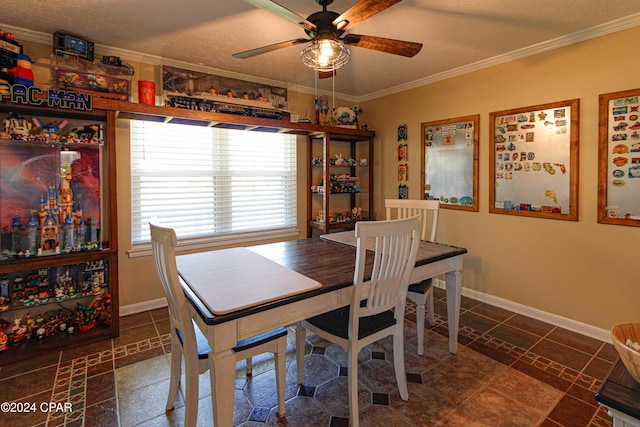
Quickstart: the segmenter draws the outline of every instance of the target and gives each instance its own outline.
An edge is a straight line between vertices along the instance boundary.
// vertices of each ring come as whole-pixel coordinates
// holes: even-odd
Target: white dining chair
[[[209,369],[208,355],[212,350],[206,337],[191,318],[188,301],[184,293],[176,265],[175,250],[177,243],[176,235],[173,229],[160,226],[156,220],[151,220],[150,224],[153,254],[156,271],[161,282],[167,299],[171,333],[171,373],[169,393],[166,408],[167,412],[173,410],[181,376],[182,358],[185,362],[185,426],[195,426],[197,421],[198,403],[198,376]],[[287,347],[286,328],[278,328],[263,334],[238,342],[233,349],[237,360],[247,359],[247,375],[251,375],[251,357],[266,352],[274,353],[279,417],[285,417],[285,406],[284,399],[286,366],[285,352]]]
[[[420,238],[420,220],[416,217],[394,221],[358,222],[354,228],[357,241],[355,266],[350,305],[302,321],[297,324],[297,370],[298,382],[302,385],[304,377],[304,367],[305,337],[307,329],[324,339],[340,345],[348,354],[348,397],[351,422],[354,427],[359,426],[358,405],[358,353],[362,348],[387,336],[393,336],[393,355],[396,378],[401,398],[407,401],[408,395],[404,362],[404,314],[408,283],[414,266]],[[367,257],[373,257],[373,269],[369,278],[365,278],[365,268]],[[375,251],[367,251],[367,239],[375,239]]]
[[[438,200],[385,199],[386,219],[397,219],[406,218],[419,215],[421,222],[421,240],[426,241],[435,242],[438,223],[439,210],[440,204]],[[418,343],[418,354],[423,356],[424,350],[425,314],[426,313],[430,328],[434,326],[434,301],[433,294],[432,279],[430,278],[417,283],[410,284],[407,294],[407,297],[416,304],[416,316]]]

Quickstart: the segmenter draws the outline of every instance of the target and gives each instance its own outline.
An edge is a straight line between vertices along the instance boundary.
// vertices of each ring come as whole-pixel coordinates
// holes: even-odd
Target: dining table
[[[350,304],[351,292],[356,256],[355,235],[353,230],[316,237],[237,248],[216,250],[180,255],[176,259],[180,279],[194,320],[208,340],[212,350],[209,356],[214,426],[231,426],[233,419],[235,368],[236,359],[232,349],[238,341],[257,335],[278,327],[293,325],[300,321]],[[450,353],[456,354],[458,347],[457,338],[458,332],[462,283],[463,255],[468,251],[461,247],[421,241],[411,277],[411,283],[444,275],[446,295]],[[367,257],[366,275],[372,271],[372,257]]]
[[[640,427],[640,382],[636,381],[624,364],[622,359],[618,358],[616,362],[611,368],[595,394],[595,399],[597,403],[607,409],[608,415],[613,417],[613,427]]]

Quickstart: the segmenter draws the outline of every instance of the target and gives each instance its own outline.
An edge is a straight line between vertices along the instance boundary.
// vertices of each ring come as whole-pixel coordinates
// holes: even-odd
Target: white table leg
[[[450,353],[455,354],[457,353],[458,347],[457,339],[459,327],[459,321],[461,301],[462,275],[462,271],[451,271],[446,273],[445,277],[446,287],[447,313],[447,317],[449,332],[449,347]]]
[[[218,427],[231,427],[233,422],[235,369],[236,359],[235,355],[231,349],[215,353],[213,352],[209,353],[209,363],[211,387],[211,393],[214,425]]]

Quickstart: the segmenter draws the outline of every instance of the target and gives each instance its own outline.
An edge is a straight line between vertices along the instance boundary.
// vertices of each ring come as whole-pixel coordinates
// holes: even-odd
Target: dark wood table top
[[[310,291],[223,315],[213,315],[187,287],[185,292],[207,324],[221,323],[262,311],[349,286],[352,284],[355,265],[356,251],[355,247],[318,238],[303,239],[273,243],[248,247],[252,251],[322,284],[320,288]],[[427,264],[464,254],[468,251],[463,248],[428,242],[421,242],[421,247],[416,262],[416,266]],[[368,257],[365,274],[369,273],[372,269],[372,257]],[[256,282],[261,279],[258,275]]]
[[[601,385],[595,395],[596,401],[602,404],[619,411],[632,417],[640,420],[640,383],[633,378],[620,359],[616,362]]]

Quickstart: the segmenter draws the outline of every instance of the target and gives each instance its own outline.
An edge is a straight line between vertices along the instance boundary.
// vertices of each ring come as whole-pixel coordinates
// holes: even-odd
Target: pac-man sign
[[[29,87],[17,84],[13,85],[5,83],[0,83],[0,100],[4,101],[6,99],[15,104],[19,104],[77,110],[84,111],[92,111],[92,94],[79,92],[62,90],[44,89],[34,86]]]

